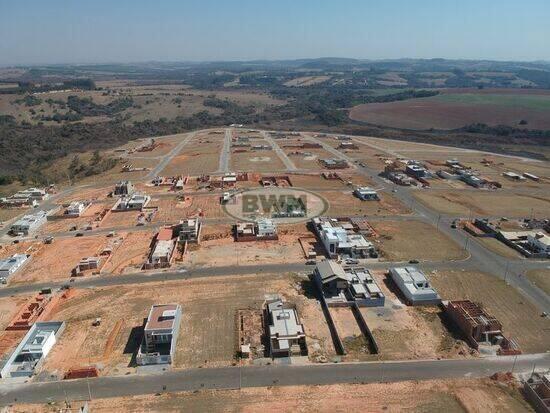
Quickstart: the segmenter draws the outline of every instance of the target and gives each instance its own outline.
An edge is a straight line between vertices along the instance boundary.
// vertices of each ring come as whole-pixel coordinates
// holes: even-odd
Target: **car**
[[[79,232],[75,234],[75,237],[81,237],[85,235],[81,232]]]
[[[353,259],[349,258],[345,260],[345,263],[349,265],[355,265],[359,264],[359,261],[357,259]]]
[[[316,260],[309,260],[304,264],[309,265],[316,265]]]
[[[457,227],[457,223],[455,219],[451,224],[451,228],[456,229]]]
[[[409,263],[412,264],[418,264],[419,262],[420,261],[416,259],[413,259],[409,260]]]

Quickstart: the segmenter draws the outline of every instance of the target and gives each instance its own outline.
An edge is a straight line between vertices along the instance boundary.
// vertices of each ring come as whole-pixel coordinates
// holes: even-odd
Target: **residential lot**
[[[527,277],[536,285],[543,290],[546,294],[550,294],[550,269],[542,269],[540,270],[532,270],[527,272]]]
[[[472,190],[464,191],[429,191],[418,190],[413,194],[417,199],[424,204],[442,213],[465,216],[471,214],[491,216],[522,217],[528,217],[534,215],[538,217],[544,216],[550,208],[550,196],[543,194],[533,195],[515,194],[500,192]]]
[[[467,257],[467,252],[460,246],[430,225],[419,221],[372,221],[371,224],[379,236],[376,240],[377,248],[381,255],[382,259],[389,261],[401,261],[413,259],[418,259],[434,261],[457,260],[462,259]],[[420,244],[423,248],[418,248]]]
[[[56,238],[52,244],[43,245],[36,253],[32,254],[28,264],[25,265],[24,270],[16,272],[10,279],[10,284],[34,283],[68,279],[71,275],[72,270],[82,258],[87,257],[97,256],[101,250],[107,243],[107,237],[98,235],[100,236],[92,236],[73,238]]]
[[[357,216],[362,215],[400,215],[410,213],[410,210],[397,199],[386,193],[380,195],[381,201],[363,201],[354,196],[351,190],[333,191],[323,191],[318,194],[329,202],[329,208],[328,215],[338,216],[353,215]]]
[[[196,266],[251,265],[261,263],[284,263],[303,262],[304,255],[299,243],[299,237],[312,235],[303,224],[279,226],[279,241],[264,241],[234,242],[231,224],[210,225],[206,223],[203,228],[202,241],[199,246],[189,245],[189,252],[184,258],[184,262]]]
[[[452,271],[440,270],[428,275],[432,284],[444,300],[457,300],[468,299],[472,301],[481,303],[491,315],[495,316],[503,325],[503,331],[508,337],[517,340],[523,352],[527,353],[544,352],[548,350],[548,343],[550,343],[550,320],[540,316],[540,311],[513,288],[502,281],[483,273],[463,271]]]

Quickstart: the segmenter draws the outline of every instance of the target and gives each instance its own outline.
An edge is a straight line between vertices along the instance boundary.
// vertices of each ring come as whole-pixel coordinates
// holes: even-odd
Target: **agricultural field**
[[[306,76],[302,77],[295,78],[284,83],[284,86],[291,87],[301,87],[314,85],[320,83],[326,82],[326,81],[330,80],[330,76]]]
[[[535,129],[550,129],[550,91],[543,90],[516,89],[512,90],[500,89],[469,90],[459,89],[445,89],[437,96],[384,103],[378,103],[359,105],[351,109],[350,114],[351,119],[389,127],[421,130],[433,128],[438,129],[454,129],[475,123],[483,123],[494,126],[499,125],[519,126],[520,121],[524,120],[528,123],[524,127]]]

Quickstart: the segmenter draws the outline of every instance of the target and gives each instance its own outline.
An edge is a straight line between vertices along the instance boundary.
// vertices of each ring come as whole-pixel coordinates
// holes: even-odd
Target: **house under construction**
[[[500,355],[508,355],[521,354],[519,347],[514,341],[503,336],[502,329],[502,324],[493,316],[489,314],[478,304],[468,300],[450,301],[446,307],[446,312],[450,318],[459,328],[465,337],[467,342],[475,349],[479,349],[480,345],[491,347],[496,346],[496,353]]]

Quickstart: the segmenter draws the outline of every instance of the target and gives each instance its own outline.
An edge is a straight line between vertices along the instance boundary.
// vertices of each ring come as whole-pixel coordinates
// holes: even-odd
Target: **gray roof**
[[[350,277],[344,270],[340,264],[335,261],[331,260],[324,260],[317,264],[316,269],[323,283],[327,283],[337,279],[341,279],[343,280],[350,281]]]

